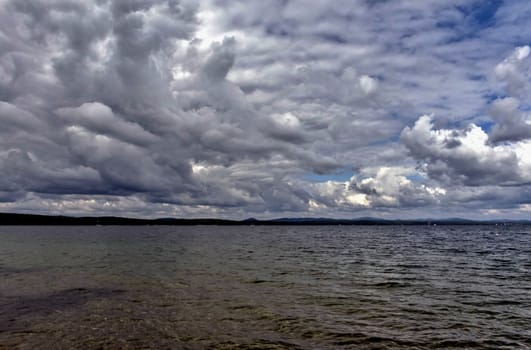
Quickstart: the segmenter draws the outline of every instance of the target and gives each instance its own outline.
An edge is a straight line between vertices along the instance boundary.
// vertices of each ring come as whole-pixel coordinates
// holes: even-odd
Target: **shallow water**
[[[270,226],[115,227],[0,227],[0,349],[290,349],[464,349],[531,349],[531,226]]]

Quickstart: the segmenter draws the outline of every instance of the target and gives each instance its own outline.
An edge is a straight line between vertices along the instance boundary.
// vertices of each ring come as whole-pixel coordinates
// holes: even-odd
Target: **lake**
[[[0,349],[359,349],[531,349],[531,226],[502,226],[478,225],[474,226],[88,226],[0,227]]]

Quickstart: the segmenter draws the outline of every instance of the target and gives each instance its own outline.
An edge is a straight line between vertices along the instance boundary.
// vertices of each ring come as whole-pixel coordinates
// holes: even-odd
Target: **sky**
[[[141,217],[212,217],[232,219],[290,217],[471,218],[476,219],[531,218],[531,47],[531,2],[524,0],[351,0],[347,1],[257,0],[167,0],[0,0],[0,212],[77,215],[111,215]]]

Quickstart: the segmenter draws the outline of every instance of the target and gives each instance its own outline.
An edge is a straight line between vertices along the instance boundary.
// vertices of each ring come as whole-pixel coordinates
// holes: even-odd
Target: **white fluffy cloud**
[[[499,184],[500,185],[517,185],[531,181],[531,140],[521,141],[521,142],[494,146],[489,144],[489,136],[479,127],[473,124],[464,129],[434,129],[431,116],[421,116],[412,128],[406,127],[401,134],[401,139],[413,157],[421,162],[421,166],[430,177],[447,184],[455,183],[474,186]]]
[[[417,207],[427,205],[436,205],[443,199],[446,192],[444,188],[417,183],[410,179],[418,174],[416,168],[398,167],[382,167],[365,169],[359,174],[352,177],[349,181],[343,182],[330,181],[312,185],[312,189],[317,193],[313,198],[313,205],[317,207],[329,206],[346,207],[354,209]]]

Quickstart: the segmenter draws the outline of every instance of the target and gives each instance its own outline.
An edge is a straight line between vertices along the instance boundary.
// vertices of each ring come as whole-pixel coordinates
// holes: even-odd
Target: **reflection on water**
[[[91,349],[362,349],[429,348],[531,349],[531,227],[511,226],[502,229],[494,226],[430,226],[358,227],[354,226],[290,227],[118,227],[0,227],[0,349],[76,348]]]

